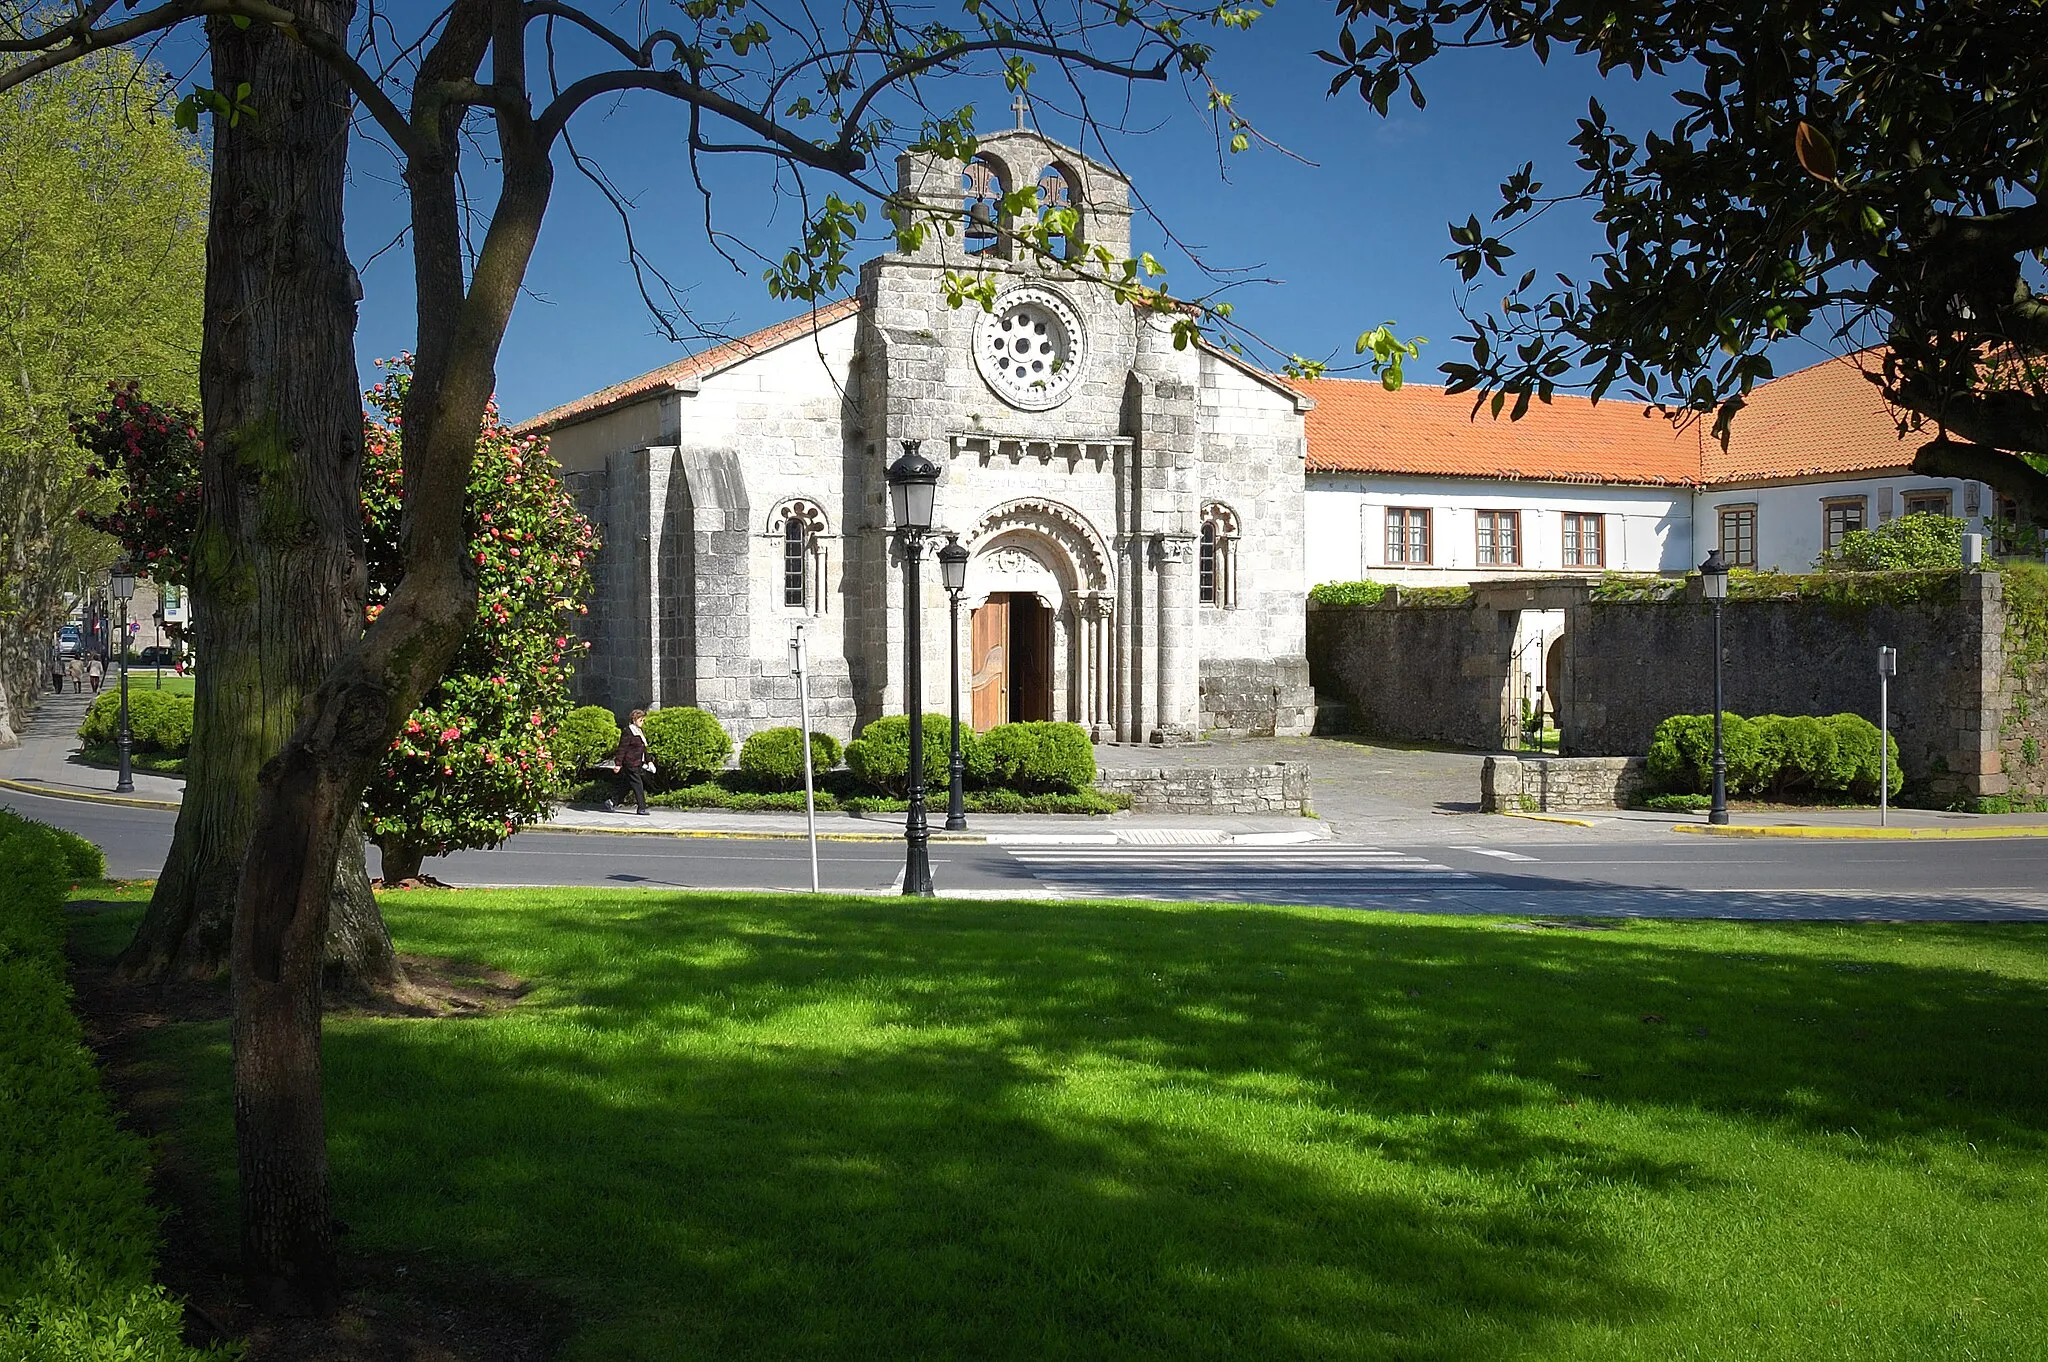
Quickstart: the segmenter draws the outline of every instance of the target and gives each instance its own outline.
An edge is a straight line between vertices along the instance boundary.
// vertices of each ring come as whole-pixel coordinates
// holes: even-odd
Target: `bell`
[[[970,207],[964,240],[971,245],[993,242],[997,236],[991,204],[985,200],[977,200]]]

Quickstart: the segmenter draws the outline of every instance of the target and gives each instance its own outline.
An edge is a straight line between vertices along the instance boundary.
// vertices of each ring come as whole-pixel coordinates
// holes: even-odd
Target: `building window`
[[[1849,533],[1865,529],[1865,498],[1859,497],[1830,499],[1823,502],[1824,516],[1824,555],[1833,555],[1839,551],[1843,538]]]
[[[2019,551],[2017,535],[2019,515],[2017,501],[1994,493],[1991,499],[1991,517],[1987,526],[1991,552],[1998,556],[2009,556]]]
[[[1948,489],[1931,489],[1905,492],[1901,499],[1902,515],[1933,514],[1947,516],[1951,514],[1952,494]]]
[[[1567,567],[1599,567],[1605,564],[1603,528],[1603,516],[1597,513],[1577,513],[1565,512],[1563,516],[1563,565]]]
[[[1479,511],[1477,515],[1476,563],[1480,566],[1517,566],[1521,565],[1519,522],[1519,511]]]
[[[823,613],[824,548],[823,539],[826,523],[822,512],[816,504],[802,499],[781,504],[770,524],[770,533],[778,543],[781,569],[780,602],[785,609],[801,610],[815,614]]]
[[[1199,600],[1203,604],[1233,609],[1237,604],[1237,572],[1236,553],[1239,528],[1236,513],[1223,503],[1210,503],[1204,506],[1199,548]]]
[[[1429,509],[1389,508],[1386,513],[1386,562],[1392,565],[1426,565],[1430,563],[1430,513]]]
[[[1723,506],[1719,511],[1719,529],[1720,551],[1727,566],[1754,569],[1757,565],[1757,508],[1753,505]]]

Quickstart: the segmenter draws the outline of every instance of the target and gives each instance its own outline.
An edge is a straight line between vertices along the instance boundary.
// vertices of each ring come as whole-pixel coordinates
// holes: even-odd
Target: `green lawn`
[[[1499,922],[1230,907],[824,899],[555,891],[390,895],[385,907],[402,949],[486,961],[537,983],[519,1008],[481,1020],[332,1022],[327,1047],[332,1163],[351,1250],[522,1288],[567,1310],[572,1359],[1018,1357],[1530,1359],[1980,1359],[2048,1357],[2048,930],[2026,926],[1737,926],[1702,923],[1532,930]],[[161,1031],[153,1060],[189,1086],[187,1140],[225,1171],[232,1166],[223,1025]],[[82,926],[92,949],[118,947],[123,918]]]

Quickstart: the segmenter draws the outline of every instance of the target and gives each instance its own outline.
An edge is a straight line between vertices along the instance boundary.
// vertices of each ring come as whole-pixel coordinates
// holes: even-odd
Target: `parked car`
[[[169,667],[175,663],[175,650],[167,645],[153,645],[139,650],[134,654],[133,665],[139,667]]]
[[[59,655],[63,657],[78,656],[82,649],[82,630],[77,624],[66,624],[59,629],[57,647]]]

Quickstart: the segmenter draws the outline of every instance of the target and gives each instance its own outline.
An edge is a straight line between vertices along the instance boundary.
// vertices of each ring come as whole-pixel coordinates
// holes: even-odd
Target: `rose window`
[[[1042,410],[1060,404],[1068,395],[1080,368],[1082,335],[1079,318],[1070,305],[1047,289],[1029,287],[1013,290],[998,300],[995,311],[978,319],[975,350],[977,364],[985,380],[1008,404],[1029,410]]]

